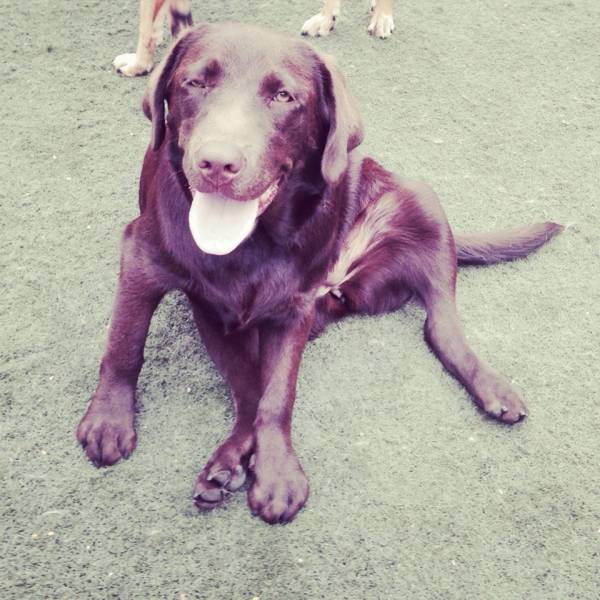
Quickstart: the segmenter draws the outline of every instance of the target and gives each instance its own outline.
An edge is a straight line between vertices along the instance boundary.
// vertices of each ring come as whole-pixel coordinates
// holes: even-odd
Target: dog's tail
[[[526,256],[540,247],[565,228],[561,225],[550,221],[512,229],[481,233],[454,234],[457,253],[458,265],[487,265],[512,260]]]

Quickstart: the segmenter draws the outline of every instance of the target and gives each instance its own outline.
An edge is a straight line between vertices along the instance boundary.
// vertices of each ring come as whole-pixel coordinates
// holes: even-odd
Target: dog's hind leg
[[[243,485],[247,477],[248,459],[254,447],[254,423],[258,403],[261,393],[258,335],[257,329],[234,332],[225,335],[221,327],[215,324],[203,314],[203,310],[192,303],[195,321],[208,352],[230,389],[235,408],[235,422],[232,430],[223,443],[215,450],[198,476],[193,494],[195,503],[199,509],[205,510],[214,508]]]
[[[134,76],[145,75],[152,69],[155,50],[157,45],[162,39],[162,25],[164,17],[164,6],[165,0],[140,0],[139,15],[139,31],[137,48],[135,53],[127,53],[119,55],[114,59],[113,64],[118,73],[128,76]]]
[[[359,217],[348,235],[339,258],[318,293],[316,321],[312,332],[313,338],[330,322],[350,314],[378,314],[398,309],[414,295],[422,300],[426,309],[425,337],[431,348],[449,372],[462,382],[478,404],[486,413],[503,422],[513,423],[526,416],[526,409],[519,395],[503,377],[479,359],[469,346],[459,321],[455,303],[456,251],[450,228],[434,192],[423,184],[404,182],[395,191],[385,194],[368,206]]]
[[[519,394],[507,379],[479,358],[470,347],[463,331],[458,315],[455,297],[457,262],[473,262],[485,264],[522,257],[532,252],[563,229],[559,224],[545,223],[488,234],[473,234],[457,236],[456,242],[434,192],[426,186],[420,186],[413,199],[416,206],[434,216],[438,226],[437,240],[432,239],[433,243],[416,243],[412,250],[404,250],[403,279],[412,282],[412,287],[424,304],[427,314],[425,325],[425,338],[431,348],[447,370],[464,385],[480,408],[490,416],[502,422],[511,424],[519,421],[527,415],[527,409]]]
[[[401,249],[400,271],[395,274],[418,295],[425,307],[427,314],[424,330],[426,341],[447,370],[463,384],[473,397],[477,405],[490,416],[506,423],[514,423],[526,416],[527,410],[519,394],[506,379],[480,359],[470,347],[468,343],[459,320],[455,299],[455,290],[457,266],[456,248],[450,228],[436,195],[427,185],[412,185],[413,195],[407,197],[402,210],[394,221],[398,229],[389,237],[404,240]]]
[[[519,394],[507,380],[480,359],[468,345],[459,320],[453,293],[439,288],[424,295],[427,317],[425,324],[425,337],[430,346],[448,371],[463,383],[474,399],[477,405],[490,416],[507,423],[517,422],[527,415],[527,410]]]
[[[316,313],[310,338],[316,338],[328,324],[352,314],[362,314],[375,315],[397,310],[412,298],[415,293],[400,278],[402,267],[400,259],[401,253],[399,246],[402,242],[394,234],[396,227],[394,222],[402,204],[402,199],[397,193],[391,192],[383,195],[367,207],[359,216],[346,237],[337,260],[317,292]]]

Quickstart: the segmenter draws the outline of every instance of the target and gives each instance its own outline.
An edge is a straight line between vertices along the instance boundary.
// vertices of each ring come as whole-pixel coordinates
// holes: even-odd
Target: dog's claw
[[[133,414],[128,410],[112,413],[96,407],[96,400],[92,400],[92,403],[86,412],[77,429],[76,436],[94,466],[99,467],[114,465],[120,459],[129,458],[136,446],[136,437],[133,425]]]
[[[207,476],[206,481],[213,482],[225,488],[229,491],[235,491],[241,487],[245,483],[246,477],[246,473],[242,465],[237,465],[233,471],[227,470],[221,470]]]
[[[207,477],[207,481],[215,481],[222,486],[224,486],[229,483],[231,479],[231,475],[230,471],[226,470],[222,470],[212,474]]]
[[[194,496],[196,500],[200,499],[209,502],[215,503],[219,502],[223,499],[224,495],[224,490],[221,488],[209,488],[203,490]]]
[[[193,494],[193,500],[199,510],[205,510],[203,511],[211,510],[221,505],[231,494],[226,488],[221,487],[209,488],[203,487],[198,491],[198,485]]]
[[[227,487],[232,491],[235,491],[241,487],[245,483],[246,479],[246,472],[244,468],[239,464],[235,469]]]
[[[218,506],[242,486],[246,478],[246,474],[242,466],[238,464],[233,473],[228,470],[222,470],[210,475],[203,481],[200,477],[193,493],[193,498],[196,505],[200,510],[210,510]]]
[[[199,510],[210,510],[220,505],[243,486],[247,477],[247,455],[251,452],[253,440],[249,434],[232,434],[232,435],[217,448],[204,468],[198,476],[192,497]]]

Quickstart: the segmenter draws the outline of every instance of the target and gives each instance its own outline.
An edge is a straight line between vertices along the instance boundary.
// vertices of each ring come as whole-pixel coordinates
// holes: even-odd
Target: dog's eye
[[[205,89],[209,86],[203,81],[198,79],[186,79],[184,82],[184,86],[189,87],[196,88]]]
[[[275,94],[272,99],[275,101],[283,103],[288,103],[294,101],[293,97],[290,93],[285,90],[281,90]]]

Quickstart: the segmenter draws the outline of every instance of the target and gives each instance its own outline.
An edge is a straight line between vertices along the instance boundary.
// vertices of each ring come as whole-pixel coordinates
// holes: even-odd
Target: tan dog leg
[[[136,53],[126,53],[118,56],[113,60],[113,65],[118,72],[130,77],[147,74],[153,68],[153,59],[156,46],[162,39],[162,28],[164,16],[164,8],[165,0],[140,0],[140,12],[139,35]]]
[[[341,0],[326,0],[321,11],[306,21],[301,30],[302,35],[309,35],[313,37],[326,36],[334,27],[334,22],[340,11]]]
[[[394,29],[393,10],[393,0],[372,0],[371,6],[372,4],[373,15],[368,28],[369,33],[382,39],[384,39],[390,36]]]

